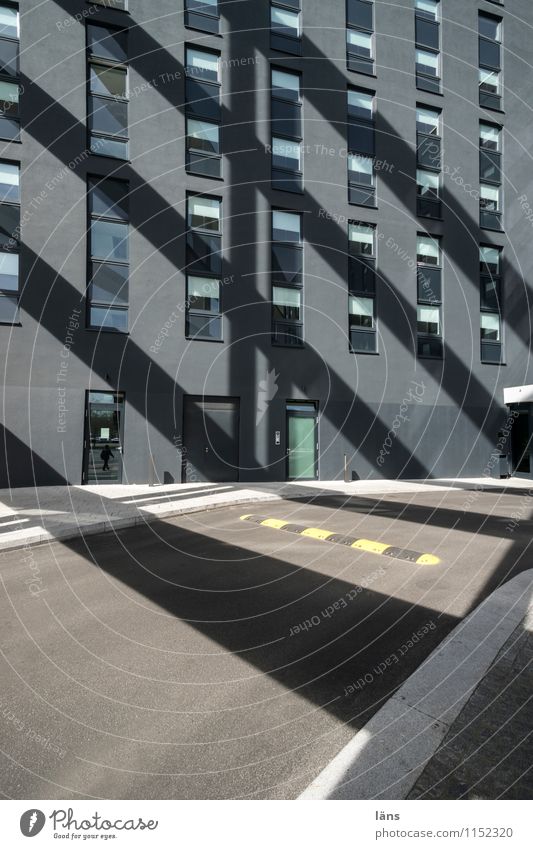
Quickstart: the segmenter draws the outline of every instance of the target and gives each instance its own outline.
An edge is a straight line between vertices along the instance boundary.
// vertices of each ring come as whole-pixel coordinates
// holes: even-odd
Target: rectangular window
[[[443,352],[441,311],[442,307],[442,269],[440,243],[439,239],[420,232],[417,236],[417,343],[418,355],[423,357],[442,358]]]
[[[0,5],[0,138],[9,141],[20,141],[20,121],[19,108],[20,88],[19,65],[19,14],[18,7],[5,5]]]
[[[348,199],[350,204],[372,207],[376,207],[376,196],[374,170],[375,138],[375,123],[374,119],[375,95],[370,92],[349,88],[347,94],[347,133],[348,155],[347,159],[348,171]]]
[[[272,49],[296,55],[301,55],[301,23],[300,0],[272,0],[270,8],[270,41]]]
[[[302,158],[302,143],[300,139],[277,136],[272,136],[272,188],[301,193],[303,189]]]
[[[303,315],[302,310],[303,274],[302,218],[299,213],[285,210],[273,209],[272,215],[271,271],[272,285],[272,344],[295,347],[303,345]]]
[[[441,331],[440,318],[440,310],[436,308],[427,306],[419,305],[417,308],[417,331],[419,336],[440,336]]]
[[[222,119],[220,72],[220,54],[187,46],[185,50],[186,94],[186,172],[201,176],[221,179],[222,173],[221,123]]]
[[[91,0],[97,5],[98,5],[113,9],[122,10],[127,10],[127,0]]]
[[[417,237],[417,295],[419,303],[441,304],[442,300],[442,274],[439,239],[420,233]]]
[[[89,77],[88,114],[91,152],[120,159],[128,159],[128,77],[127,54],[127,32],[100,25],[87,24],[88,67]]]
[[[213,34],[219,34],[220,28],[220,17],[218,5],[218,0],[185,0],[185,26],[194,29]]]
[[[418,168],[416,173],[417,179],[417,212],[418,216],[422,217],[441,218],[440,184],[440,173]]]
[[[498,110],[502,109],[501,98],[501,78],[502,74],[501,57],[501,37],[502,23],[501,19],[479,12],[479,102],[482,107]]]
[[[501,261],[501,248],[481,245],[480,250],[480,323],[481,361],[490,364],[503,364],[502,328],[502,290]]]
[[[480,152],[479,156],[480,166],[480,226],[485,229],[502,230],[502,173],[501,128],[481,121],[480,126]]]
[[[417,106],[416,115],[417,145],[417,163],[419,167],[431,169],[440,172],[441,168],[441,157],[442,153],[441,144],[441,115],[440,110]]]
[[[415,58],[416,85],[418,89],[435,93],[440,93],[441,88],[440,77],[440,0],[415,0],[415,41],[416,45]]]
[[[187,47],[186,52],[186,66],[185,70],[188,77],[199,79],[210,82],[219,82],[220,55],[213,52],[191,47]]]
[[[375,70],[374,61],[374,36],[373,13],[373,3],[368,0],[347,0],[347,28],[346,32],[347,48],[347,68],[352,71],[373,75]]]
[[[439,21],[439,7],[440,5],[439,0],[416,0],[415,7],[417,16],[432,21]]]
[[[272,68],[272,96],[300,104],[300,75],[296,73],[291,72],[277,68]]]
[[[127,182],[116,180],[93,177],[88,180],[89,240],[88,303],[88,326],[106,331],[127,332],[128,328],[129,236],[129,186]]]
[[[216,341],[222,341],[222,319],[220,298],[222,262],[222,202],[220,198],[201,195],[187,195],[187,276],[186,333],[188,338]]]
[[[273,138],[272,161],[272,181],[273,187],[289,191],[302,191],[300,151],[300,144],[302,140],[302,109],[300,87],[301,81],[299,75],[279,68],[273,68],[271,79],[271,126]],[[293,173],[288,176],[287,171]],[[281,149],[285,146],[285,152]]]
[[[350,329],[358,332],[362,329],[367,330],[374,330],[374,299],[357,296],[349,296]]]
[[[376,226],[358,222],[350,222],[348,232],[349,243],[348,260],[349,304],[349,329],[350,351],[354,353],[377,353],[377,332],[375,316],[376,280],[376,257],[375,253],[376,233]]]
[[[19,254],[20,246],[19,242],[20,222],[20,165],[11,162],[0,161],[0,324],[14,324],[18,322],[19,299]]]

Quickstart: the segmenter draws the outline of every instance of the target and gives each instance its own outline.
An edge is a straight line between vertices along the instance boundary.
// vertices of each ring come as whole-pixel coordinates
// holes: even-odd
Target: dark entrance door
[[[512,430],[512,458],[513,474],[527,477],[531,476],[532,468],[531,454],[532,446],[532,418],[530,408],[519,409],[519,415],[515,418]]]
[[[318,476],[318,441],[317,412],[315,403],[295,402],[288,402],[287,407],[287,423],[286,427],[287,439],[287,480],[315,480]]]
[[[122,482],[124,409],[124,395],[120,393],[94,392],[87,392],[86,409],[86,427],[84,451],[83,477],[81,481],[85,484],[110,484]]]
[[[183,479],[187,482],[220,482],[237,481],[239,477],[239,398],[215,398],[184,396],[184,447],[182,455],[183,467]]]

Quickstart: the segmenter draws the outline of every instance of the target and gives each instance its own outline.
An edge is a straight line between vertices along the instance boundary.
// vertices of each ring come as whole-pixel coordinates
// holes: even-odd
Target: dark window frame
[[[375,6],[373,0],[357,0],[360,4],[366,6],[370,9],[371,21],[370,27],[365,26],[361,23],[357,24],[350,23],[349,6],[350,8],[350,0],[346,0],[346,61],[348,70],[367,75],[375,76],[375,63],[376,51],[375,28]],[[350,31],[363,33],[365,35],[370,36],[371,48],[369,57],[364,56],[351,49],[348,40],[348,34]]]
[[[480,359],[482,363],[492,365],[505,365],[504,350],[504,290],[503,273],[504,251],[500,245],[481,243],[479,247],[480,253]],[[486,339],[482,336],[481,323],[481,317],[483,315],[498,315],[499,325],[499,341]],[[488,270],[484,272],[481,260],[481,250],[484,246],[498,251],[498,273],[494,274]],[[488,280],[492,281],[495,285],[497,304],[493,308],[483,303],[485,285]]]
[[[11,110],[8,106],[8,114],[4,111],[0,113],[0,139],[14,143],[20,143],[21,115],[21,101],[20,58],[20,4],[13,2],[2,2],[2,6],[12,9],[18,13],[18,17],[19,37],[0,35],[0,40],[13,45],[16,49],[16,74],[0,73],[0,82],[16,86],[18,89],[18,100],[16,104],[16,109]],[[10,127],[14,129],[14,133],[9,132]]]
[[[353,219],[349,219],[347,236],[348,244],[347,252],[348,262],[348,315],[349,349],[350,353],[373,355],[379,354],[378,337],[378,312],[376,279],[377,275],[377,224]],[[352,313],[350,309],[350,301],[351,297],[358,297],[373,301],[373,324],[371,329],[352,325]],[[356,251],[353,246],[355,241],[350,238],[350,226],[360,226],[373,229],[372,254],[364,254]],[[364,270],[368,270],[369,281],[365,286],[359,285],[364,275]]]
[[[88,147],[92,155],[101,156],[122,161],[129,161],[129,147],[130,143],[129,128],[129,63],[116,61],[91,52],[89,41],[89,27],[110,30],[117,34],[124,34],[126,42],[125,50],[127,55],[128,45],[128,30],[91,21],[86,23],[87,84],[87,127]],[[93,128],[94,117],[98,112],[92,107],[96,103],[121,104],[124,108],[126,116],[126,127],[125,134],[114,134]],[[113,96],[92,91],[92,70],[93,66],[107,67],[124,73],[126,80],[126,97]],[[105,142],[116,143],[125,146],[124,156],[96,149],[99,143],[105,146]]]
[[[304,347],[304,255],[303,216],[301,211],[274,205],[271,209],[270,221],[271,261],[270,269],[271,283],[271,345],[278,347]],[[293,252],[299,258],[300,279],[298,283],[282,279],[281,274],[278,279],[274,270],[274,250],[278,246]],[[300,318],[296,319],[275,317],[274,288],[282,288],[296,291],[300,293]],[[300,221],[299,236],[299,241],[274,239],[274,216],[276,212],[298,215]]]
[[[195,270],[189,260],[190,252],[187,248],[187,264],[185,278],[185,292],[186,296],[185,307],[185,335],[187,339],[198,341],[223,342],[223,285],[222,268],[223,246],[223,197],[211,194],[188,191],[186,195],[186,230],[188,239],[195,233],[206,237],[213,242],[218,244],[218,250],[211,253],[218,266],[219,270],[215,270],[209,267]],[[191,305],[189,293],[189,280],[193,277],[203,278],[207,280],[216,280],[219,285],[218,310],[208,310],[197,307]],[[191,226],[189,222],[190,216],[190,203],[192,199],[216,200],[219,206],[218,230],[200,226]],[[205,319],[205,325],[212,318],[219,318],[220,335],[216,337],[209,334],[191,333],[191,319]]]
[[[202,0],[184,0],[184,24],[186,28],[205,32],[209,34],[216,35],[220,35],[220,6],[218,0],[215,5],[202,3]],[[216,11],[211,11],[214,7]]]
[[[88,173],[87,178],[87,191],[86,204],[88,225],[87,230],[87,277],[86,300],[86,329],[115,334],[128,335],[129,331],[130,281],[130,264],[129,243],[131,235],[131,216],[129,211],[130,185],[128,181],[111,177],[107,177]],[[92,226],[94,221],[101,221],[120,224],[128,226],[128,254],[126,260],[121,261],[98,257],[92,252]],[[93,271],[93,265],[115,268],[127,269],[127,297],[125,303],[116,304],[111,301],[100,298],[93,299],[92,295]],[[125,187],[128,204],[127,217],[114,216],[110,214],[102,214],[93,212],[91,208],[91,192],[94,185],[104,185],[108,181],[119,183]],[[96,324],[91,321],[92,308],[112,310],[126,314],[126,329]]]
[[[301,55],[302,51],[302,10],[300,0],[270,0],[269,11],[270,47],[274,50],[292,55]],[[298,22],[299,36],[294,36],[272,27],[272,8],[278,8],[283,11],[294,12],[298,13]]]
[[[18,267],[17,290],[7,289],[0,288],[0,298],[10,302],[14,305],[13,320],[9,321],[0,320],[0,326],[16,326],[20,324],[19,317],[20,297],[21,293],[20,276],[20,260],[21,254],[20,229],[16,237],[12,234],[5,244],[0,246],[0,253],[15,255],[18,257]],[[0,200],[0,207],[8,207],[19,210],[19,223],[18,228],[20,228],[20,211],[21,207],[20,188],[21,166],[20,162],[4,159],[0,159],[0,166],[5,164],[18,167],[19,183],[18,201],[4,200]]]
[[[502,58],[503,36],[503,18],[478,10],[478,60],[479,70],[498,73],[499,77],[499,92],[493,92],[490,88],[486,88],[484,83],[479,82],[479,104],[484,108],[500,111],[502,110],[503,86],[503,65]],[[482,18],[490,19],[499,24],[500,30],[500,36],[499,40],[492,39],[486,35],[482,35],[480,24]],[[491,45],[493,50],[498,49],[498,61],[495,63],[488,61],[482,61],[483,44]]]
[[[347,137],[347,168],[348,190],[348,202],[352,205],[371,208],[377,208],[376,198],[377,194],[375,166],[376,156],[375,152],[376,110],[376,92],[359,87],[348,85],[346,97],[347,111],[346,125]],[[370,119],[350,114],[349,95],[350,91],[372,96],[372,111]],[[350,156],[360,157],[371,160],[372,166],[370,183],[365,183],[352,177],[355,172],[350,169]],[[361,128],[367,136],[372,136],[371,145],[372,153],[358,148],[357,143],[352,141],[356,133],[357,128]]]

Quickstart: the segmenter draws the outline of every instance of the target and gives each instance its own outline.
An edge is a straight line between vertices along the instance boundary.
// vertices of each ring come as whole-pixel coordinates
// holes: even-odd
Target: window
[[[300,347],[303,343],[302,306],[302,292],[296,289],[273,286],[272,291],[273,323],[273,342],[278,345],[293,346]]]
[[[368,0],[347,0],[347,70],[368,74],[374,74],[374,38],[373,15],[373,3]]]
[[[191,28],[214,34],[218,34],[220,29],[220,18],[218,6],[218,0],[185,0],[185,26]]]
[[[441,315],[442,303],[442,269],[440,243],[439,239],[420,232],[417,237],[417,347],[419,356],[425,357],[442,358],[443,351],[441,327],[442,323]]]
[[[271,2],[270,13],[271,48],[295,55],[301,55],[301,23],[300,0],[276,0],[276,2]]]
[[[222,340],[222,322],[220,298],[222,263],[222,224],[221,219],[222,203],[220,198],[198,195],[187,195],[187,290],[186,313],[186,334],[188,338],[218,341]]]
[[[502,24],[501,19],[479,12],[479,102],[482,107],[499,110],[501,109],[501,35]]]
[[[19,104],[20,89],[19,78],[19,12],[17,7],[4,5],[0,5],[0,138],[9,141],[20,141],[20,127]]]
[[[417,15],[422,19],[433,21],[439,21],[439,0],[416,0],[415,6]]]
[[[13,324],[18,322],[19,292],[19,265],[20,199],[20,166],[16,163],[0,161],[0,324]]]
[[[418,89],[436,93],[440,93],[440,4],[439,0],[416,0],[415,4],[416,80],[416,85]]]
[[[350,204],[372,207],[376,207],[376,198],[374,168],[375,139],[374,104],[375,97],[373,93],[363,91],[355,89],[348,89],[347,100],[348,160],[348,199]]]
[[[301,193],[303,180],[301,166],[301,142],[274,136],[272,139],[272,188]]]
[[[502,203],[501,199],[502,189],[501,136],[501,128],[481,121],[480,126],[480,226],[487,229],[502,230]]]
[[[272,68],[272,97],[293,102],[300,103],[300,78],[299,74],[276,68]]]
[[[219,82],[219,54],[195,48],[187,47],[186,52],[186,75],[191,78],[199,79],[210,82]]]
[[[501,230],[501,188],[498,186],[493,186],[483,183],[480,186],[480,224],[483,228]]]
[[[417,212],[418,216],[422,217],[441,218],[440,186],[440,173],[418,168],[416,173],[417,175]]]
[[[117,30],[99,25],[87,24],[87,36],[89,63],[89,100],[88,104],[90,147],[91,152],[120,159],[128,159],[128,78],[127,57],[127,34],[125,30]]]
[[[272,188],[299,193],[303,191],[303,183],[301,157],[302,127],[302,112],[299,74],[273,67],[271,79],[271,118],[272,140]]]
[[[113,9],[123,10],[127,10],[127,0],[91,0],[97,5],[98,5]]]
[[[302,304],[303,270],[302,220],[300,214],[288,210],[273,209],[272,215],[271,271],[272,285],[272,344],[295,347],[303,345],[303,321]]]
[[[503,358],[501,319],[502,305],[501,248],[481,245],[480,250],[480,306],[481,312],[480,321],[481,361],[490,364],[502,364]]]
[[[375,226],[359,222],[350,222],[348,233],[349,241],[348,264],[349,298],[349,329],[350,351],[354,353],[377,353],[377,333],[375,315],[375,309],[376,287]]]
[[[417,106],[416,115],[417,145],[417,164],[423,168],[428,168],[440,172],[441,166],[441,114],[439,110],[433,109],[427,107]]]
[[[221,109],[220,54],[191,47],[186,47],[185,69],[186,73],[186,172],[212,178],[221,178],[222,174],[221,125],[222,115]]]
[[[419,336],[440,336],[440,311],[436,308],[419,305],[417,308],[417,329]],[[419,353],[425,354],[425,344],[419,347]]]
[[[129,235],[129,183],[113,179],[89,178],[88,187],[89,215],[89,251],[88,322],[89,327],[110,331],[128,332]]]

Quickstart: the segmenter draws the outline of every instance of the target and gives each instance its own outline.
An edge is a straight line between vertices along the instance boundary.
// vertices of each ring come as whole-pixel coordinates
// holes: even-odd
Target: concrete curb
[[[417,670],[326,767],[300,796],[302,800],[335,799],[405,799],[472,693],[484,676],[504,644],[532,607],[533,569],[522,573],[496,590],[457,626]]]
[[[154,524],[159,521],[177,516],[202,512],[207,512],[222,508],[281,500],[282,496],[270,493],[264,493],[252,497],[248,496],[237,499],[228,500],[189,506],[173,507],[153,513],[105,519],[81,524],[52,532],[45,531],[17,541],[0,541],[0,554],[7,551],[24,549],[48,543],[118,531],[131,527]]]

